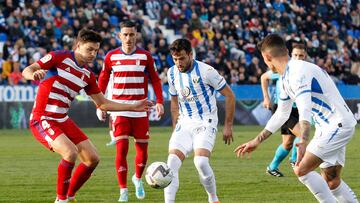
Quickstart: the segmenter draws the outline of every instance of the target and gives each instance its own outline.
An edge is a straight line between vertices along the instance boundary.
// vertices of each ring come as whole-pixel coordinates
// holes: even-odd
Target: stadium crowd
[[[170,43],[160,27],[162,25],[180,35],[191,40],[196,58],[213,66],[226,78],[229,84],[259,84],[261,74],[268,70],[255,44],[269,33],[278,33],[286,39],[289,50],[295,43],[302,43],[306,45],[308,54],[308,59],[326,70],[332,77],[335,82],[349,84],[360,84],[359,40],[360,36],[360,2],[356,0],[320,0],[312,1],[290,0],[225,0],[221,1],[211,0],[148,0],[144,1],[136,0],[121,1],[117,0],[95,0],[91,1],[71,0],[67,1],[63,0],[0,0],[0,63],[1,73],[0,84],[30,84],[21,75],[21,71],[27,66],[40,58],[50,50],[71,49],[74,40],[79,30],[85,26],[100,32],[104,39],[96,61],[90,66],[96,75],[101,71],[103,59],[109,50],[119,47],[120,41],[117,35],[120,28],[119,23],[125,19],[130,19],[138,23],[138,46],[144,48],[152,53],[160,76],[163,83],[167,83],[166,72],[173,64],[168,47]],[[156,21],[155,26],[151,27],[148,19]]]

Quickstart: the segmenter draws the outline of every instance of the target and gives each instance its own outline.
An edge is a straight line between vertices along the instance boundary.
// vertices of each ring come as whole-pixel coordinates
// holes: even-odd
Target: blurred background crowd
[[[171,42],[167,33],[172,33],[177,37],[185,37],[191,40],[195,55],[197,60],[203,61],[215,67],[227,80],[229,84],[260,84],[260,75],[268,69],[256,47],[257,42],[269,33],[279,33],[286,39],[289,50],[296,43],[306,44],[308,60],[318,65],[329,73],[336,83],[343,84],[360,84],[359,40],[360,36],[360,5],[359,0],[315,0],[311,1],[293,0],[177,0],[95,0],[91,1],[73,0],[0,0],[0,84],[16,85],[21,84],[35,84],[22,78],[21,71],[30,64],[39,59],[51,50],[72,49],[72,45],[79,30],[84,27],[90,28],[100,32],[104,39],[96,60],[90,67],[96,75],[101,71],[103,58],[109,50],[117,48],[121,43],[117,35],[120,29],[119,23],[126,19],[130,19],[138,23],[138,46],[150,51],[154,57],[158,72],[164,84],[167,83],[166,72],[173,64],[168,47]],[[163,32],[168,29],[174,32]]]

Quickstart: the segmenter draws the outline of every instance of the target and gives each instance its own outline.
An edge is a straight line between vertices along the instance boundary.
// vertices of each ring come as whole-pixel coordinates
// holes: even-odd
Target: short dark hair
[[[292,48],[292,49],[296,49],[294,48],[299,49],[306,51],[307,51],[307,50],[306,46],[302,43],[297,43],[293,45]]]
[[[190,53],[192,50],[191,43],[188,39],[182,38],[178,39],[177,39],[170,45],[169,49],[171,54],[175,52],[181,52],[183,49],[186,53]]]
[[[261,52],[264,52],[269,50],[270,55],[274,57],[283,56],[288,55],[288,50],[286,46],[285,42],[283,38],[277,34],[269,34],[271,35],[267,35],[263,40],[259,42],[257,46],[258,48]]]
[[[127,20],[120,23],[120,28],[129,27],[129,28],[134,27],[136,27],[136,23],[130,20]]]
[[[102,42],[102,38],[101,35],[93,30],[88,29],[84,28],[80,30],[77,37],[77,41],[80,42],[93,42],[97,43],[97,42],[101,43]]]

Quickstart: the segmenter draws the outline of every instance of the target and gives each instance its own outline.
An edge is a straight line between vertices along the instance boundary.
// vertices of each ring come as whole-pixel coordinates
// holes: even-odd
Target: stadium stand
[[[262,0],[258,1],[248,0],[226,0],[222,1],[206,0],[171,1],[149,0],[144,1],[134,0],[121,1],[117,0],[108,1],[102,0],[85,1],[71,0],[36,0],[32,1],[22,0],[0,0],[0,50],[1,84],[9,84],[9,75],[14,69],[14,64],[20,63],[20,71],[32,62],[37,60],[48,51],[62,49],[71,49],[74,37],[83,26],[99,31],[104,38],[104,42],[99,53],[99,59],[91,66],[96,74],[101,68],[101,60],[109,50],[116,48],[120,42],[116,35],[119,30],[119,23],[125,19],[130,19],[138,23],[138,29],[141,35],[138,40],[138,46],[150,50],[156,60],[158,71],[161,76],[173,64],[167,46],[176,38],[185,37],[191,40],[197,59],[207,62],[216,68],[227,80],[231,84],[258,84],[260,76],[267,68],[263,62],[259,53],[256,48],[256,43],[269,33],[279,33],[286,39],[289,49],[296,43],[304,43],[307,47],[310,60],[326,70],[338,84],[360,84],[359,40],[360,36],[360,4],[358,0],[350,0],[346,1],[334,0],[301,1],[297,0]],[[167,80],[162,76],[165,85]]]

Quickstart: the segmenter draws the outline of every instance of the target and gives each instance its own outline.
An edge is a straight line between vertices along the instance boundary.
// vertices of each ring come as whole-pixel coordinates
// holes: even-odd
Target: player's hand
[[[96,110],[96,114],[99,120],[103,122],[106,120],[106,112],[101,110],[102,109],[97,108]]]
[[[300,166],[299,165],[305,153],[307,145],[307,143],[303,142],[298,142],[297,144],[296,142],[297,152],[297,157],[296,166]]]
[[[155,106],[158,118],[161,118],[164,114],[164,108],[163,104],[159,103],[158,102]]]
[[[151,107],[155,106],[154,105],[154,103],[152,101],[148,100],[146,98],[141,100],[140,100],[133,105],[133,107],[132,111],[141,112],[145,112],[146,110],[146,112],[150,111]]]
[[[36,70],[33,74],[33,80],[40,80],[44,78],[46,74],[47,71],[46,70],[38,69],[40,70]]]
[[[224,126],[223,133],[223,140],[225,143],[226,144],[230,145],[232,141],[233,142],[234,141],[232,133],[232,129],[230,125],[230,127],[226,126]]]
[[[233,151],[236,153],[237,157],[239,157],[243,158],[246,154],[246,153],[250,154],[251,152],[255,150],[260,143],[256,140],[254,140],[256,139],[252,140],[246,143],[240,145]]]
[[[263,102],[263,107],[267,109],[271,109],[271,103],[269,98],[265,98]]]

